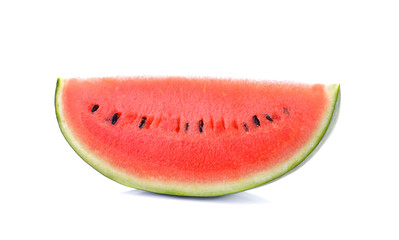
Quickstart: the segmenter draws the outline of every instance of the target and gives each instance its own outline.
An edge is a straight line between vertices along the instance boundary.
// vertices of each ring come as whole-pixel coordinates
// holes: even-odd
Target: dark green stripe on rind
[[[319,138],[310,140],[309,144],[314,143],[314,146],[305,153],[301,153],[304,148],[308,147],[308,144],[298,152],[304,156],[295,162],[283,171],[279,172],[279,168],[272,169],[278,171],[272,178],[268,178],[264,181],[260,181],[250,184],[250,182],[255,182],[257,178],[263,174],[267,175],[268,172],[263,172],[253,176],[249,176],[244,179],[225,183],[225,187],[219,183],[201,185],[189,183],[175,183],[177,184],[170,183],[158,182],[145,179],[140,179],[126,174],[121,171],[110,166],[103,161],[101,157],[95,156],[84,148],[68,129],[62,118],[60,101],[61,99],[62,79],[57,79],[57,83],[55,100],[56,116],[62,133],[69,144],[79,156],[95,169],[103,175],[117,182],[130,187],[164,194],[190,196],[208,197],[229,194],[239,192],[266,184],[292,172],[309,160],[325,141],[335,124],[339,114],[340,100],[340,85],[335,85],[335,91],[331,95],[330,115],[327,119],[323,121],[323,127]],[[295,159],[297,155],[290,159]]]

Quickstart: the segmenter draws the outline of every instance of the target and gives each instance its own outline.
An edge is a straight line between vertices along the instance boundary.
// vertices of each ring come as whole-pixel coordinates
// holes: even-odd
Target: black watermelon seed
[[[243,127],[246,132],[250,131],[249,130],[249,129],[246,123],[243,123]]]
[[[273,122],[273,119],[267,114],[265,114],[266,119],[270,121],[271,122]]]
[[[138,126],[141,130],[143,128],[146,122],[147,118],[146,117],[142,117],[139,123],[139,126]]]
[[[256,126],[260,126],[260,122],[257,116],[255,114],[253,117],[253,122],[254,122]]]
[[[283,113],[287,115],[291,115],[290,114],[287,108],[284,107],[283,109]]]
[[[118,122],[119,114],[118,113],[114,113],[112,116],[111,120],[111,124],[114,124],[112,125],[116,124],[117,120]]]
[[[95,106],[94,104],[91,110],[91,113],[93,113],[98,110],[99,106],[99,105],[96,104]]]
[[[203,132],[203,128],[204,124],[203,120],[200,120],[199,123],[199,130],[201,134]]]
[[[185,126],[185,131],[187,132],[189,127],[189,123],[186,123]]]

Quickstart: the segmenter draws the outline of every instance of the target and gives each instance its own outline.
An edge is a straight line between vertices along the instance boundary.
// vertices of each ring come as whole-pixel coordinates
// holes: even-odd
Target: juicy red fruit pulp
[[[119,170],[136,177],[164,181],[171,181],[205,183],[220,182],[234,180],[272,168],[291,157],[312,138],[313,131],[317,129],[328,104],[328,97],[324,86],[268,82],[260,82],[170,77],[168,78],[129,78],[113,79],[109,78],[86,80],[72,79],[64,82],[62,97],[64,116],[71,130],[82,144],[93,153],[101,157],[109,164]]]

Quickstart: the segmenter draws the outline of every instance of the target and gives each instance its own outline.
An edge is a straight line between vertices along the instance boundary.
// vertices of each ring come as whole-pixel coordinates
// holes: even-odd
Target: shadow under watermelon
[[[209,197],[201,197],[183,196],[171,195],[149,192],[137,189],[133,189],[122,193],[124,194],[138,197],[151,198],[157,198],[170,199],[184,201],[190,201],[209,202],[213,203],[232,204],[267,204],[271,203],[271,202],[261,197],[251,193],[247,192],[240,192],[226,195]]]

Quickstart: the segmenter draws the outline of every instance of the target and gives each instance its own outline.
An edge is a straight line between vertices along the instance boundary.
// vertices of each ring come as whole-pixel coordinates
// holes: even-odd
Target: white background
[[[0,194],[0,239],[399,239],[399,199],[398,195],[399,171],[398,143],[399,105],[397,82],[399,78],[399,1],[206,1],[191,2],[187,1],[39,1],[0,1],[0,8],[0,140]],[[104,177],[86,164],[68,145],[58,128],[54,108],[54,92],[57,78],[114,76],[118,75],[171,75],[228,77],[327,83],[340,83],[342,90],[341,112],[335,129],[319,152],[301,169],[273,183],[249,191],[217,198],[185,198],[153,194],[125,187]]]

